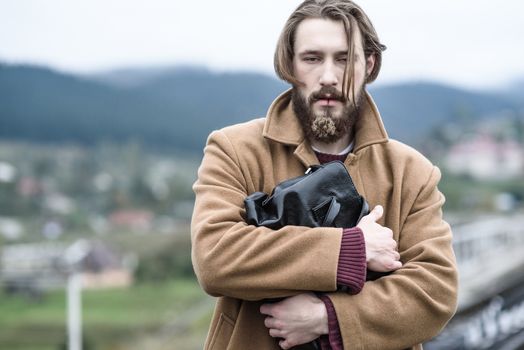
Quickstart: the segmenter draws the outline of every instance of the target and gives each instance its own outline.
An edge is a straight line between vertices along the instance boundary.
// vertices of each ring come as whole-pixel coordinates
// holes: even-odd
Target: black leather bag
[[[363,197],[357,192],[350,175],[341,161],[334,161],[321,165],[316,165],[309,168],[304,175],[281,182],[273,190],[271,196],[261,192],[256,192],[248,196],[244,201],[246,210],[246,222],[251,225],[268,227],[274,229],[278,229],[284,226],[289,225],[312,227],[332,227],[347,228],[354,227],[363,216],[369,214],[369,206]]]

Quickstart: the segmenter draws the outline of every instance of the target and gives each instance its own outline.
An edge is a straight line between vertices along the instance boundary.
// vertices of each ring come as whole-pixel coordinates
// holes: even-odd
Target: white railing
[[[502,216],[487,218],[480,218],[476,221],[465,224],[453,226],[454,239],[453,244],[457,259],[459,274],[459,311],[465,309],[490,298],[513,286],[518,280],[514,278],[515,274],[521,274],[524,267],[524,215],[519,213],[514,215]]]
[[[522,248],[524,245],[524,215],[504,216],[486,219],[453,227],[453,235],[454,233],[453,245],[459,266],[478,262],[485,257]]]

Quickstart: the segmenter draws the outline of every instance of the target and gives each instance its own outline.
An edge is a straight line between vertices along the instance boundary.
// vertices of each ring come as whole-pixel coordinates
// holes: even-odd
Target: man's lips
[[[336,99],[326,98],[322,98],[315,101],[315,104],[317,104],[321,106],[333,106],[338,103],[340,103],[340,101]]]

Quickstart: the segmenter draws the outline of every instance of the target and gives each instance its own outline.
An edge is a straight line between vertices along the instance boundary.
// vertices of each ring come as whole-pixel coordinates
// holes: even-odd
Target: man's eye
[[[320,60],[318,57],[304,57],[304,59],[302,59],[306,62],[312,63],[317,62]]]

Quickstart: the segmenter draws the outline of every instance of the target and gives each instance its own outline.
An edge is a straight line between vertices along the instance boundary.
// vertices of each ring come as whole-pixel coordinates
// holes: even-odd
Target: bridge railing
[[[453,244],[459,267],[467,265],[472,263],[477,264],[484,257],[503,252],[509,252],[524,246],[524,215],[514,215],[516,216],[499,217],[481,220],[475,222],[454,226],[453,231],[454,237]]]
[[[474,222],[452,226],[454,235],[454,247],[459,269],[459,296],[457,313],[440,336],[425,344],[423,349],[434,350],[505,350],[522,349],[524,342],[524,284],[522,274],[524,267],[524,214],[517,214],[492,217],[479,218]]]

